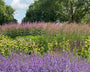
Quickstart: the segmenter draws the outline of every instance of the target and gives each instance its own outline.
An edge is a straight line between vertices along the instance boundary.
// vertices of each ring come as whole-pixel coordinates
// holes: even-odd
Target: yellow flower
[[[66,41],[69,42],[69,40]]]
[[[34,52],[37,53],[37,48],[34,48]]]
[[[26,43],[26,46],[28,46],[28,43]]]
[[[87,40],[87,42],[90,42],[90,40]]]
[[[41,50],[44,50],[44,47],[41,47]]]
[[[39,47],[38,50],[40,51]]]
[[[19,45],[22,46],[22,44]]]
[[[88,47],[88,45],[85,45],[85,47]]]
[[[0,52],[3,54],[4,54],[4,52]]]
[[[87,44],[87,41],[84,42]]]
[[[1,47],[4,45],[0,44],[0,48]]]
[[[87,50],[90,51],[90,48]]]
[[[85,50],[85,53],[87,53],[87,50]]]
[[[1,40],[0,40],[1,43],[3,41]]]
[[[35,46],[35,42],[33,42],[33,46]]]
[[[58,45],[57,41],[56,44],[55,42],[56,46]]]
[[[3,48],[1,53],[4,53],[5,51]]]

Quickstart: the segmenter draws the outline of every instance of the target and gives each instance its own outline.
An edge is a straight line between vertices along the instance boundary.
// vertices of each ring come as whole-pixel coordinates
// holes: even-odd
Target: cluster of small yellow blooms
[[[41,53],[45,51],[45,45],[42,45],[41,43],[41,46],[39,42],[38,44],[38,41],[33,40],[29,38],[25,40],[24,38],[20,39],[20,38],[13,39],[7,38],[9,37],[2,35],[4,36],[0,36],[0,53],[5,56],[10,55],[12,51],[13,53],[14,49],[16,51],[22,52],[23,50],[25,53],[32,52],[37,53]],[[70,46],[70,42],[69,44],[70,40],[65,40],[65,38],[63,38],[63,41],[58,43],[56,40],[51,42],[52,43],[47,43],[47,48],[46,46],[48,52],[49,51],[53,51],[54,48],[59,48],[59,49],[63,48],[63,51],[67,51],[70,50],[71,44]],[[85,43],[84,42],[85,46],[83,47],[82,45],[81,51],[82,53],[81,54],[87,53],[86,54],[88,53],[90,56],[90,38],[89,40],[90,37],[87,37],[89,38],[84,41]],[[73,48],[77,49],[76,46]]]

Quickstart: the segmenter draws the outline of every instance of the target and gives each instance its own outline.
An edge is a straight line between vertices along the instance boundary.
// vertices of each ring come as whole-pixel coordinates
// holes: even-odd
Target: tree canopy
[[[0,0],[0,25],[2,25],[6,23],[15,22],[16,24],[17,20],[15,19],[14,19],[13,15],[15,10],[10,6],[5,4],[6,3],[2,0]]]
[[[90,18],[87,16],[89,16],[90,8],[89,10],[90,6],[89,8],[90,3],[89,0],[35,0],[33,4],[30,5],[28,11],[27,9],[26,15],[23,19],[22,22],[28,22],[26,21],[33,22],[38,21],[53,22],[57,20],[58,19],[62,22],[68,21],[71,22],[75,22],[79,23],[83,21],[81,20],[84,20],[88,22]]]

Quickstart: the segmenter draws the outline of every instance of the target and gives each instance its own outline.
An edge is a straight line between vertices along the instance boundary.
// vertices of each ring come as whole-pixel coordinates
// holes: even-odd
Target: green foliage
[[[70,22],[75,22],[80,23],[84,21],[85,20],[85,16],[88,15],[89,17],[89,1],[87,0],[37,0],[32,4],[30,5],[28,10],[27,11],[26,16],[27,17],[23,18],[22,22],[27,22],[27,21],[31,22],[40,21],[50,22],[54,22],[58,19],[60,19],[61,22],[69,21]],[[88,19],[87,22],[89,21]]]
[[[0,25],[2,25],[6,23],[15,22],[16,24],[17,20],[15,18],[14,20],[13,14],[15,10],[10,6],[5,4],[6,3],[2,0],[0,0]]]
[[[89,38],[90,36],[86,37],[84,37],[86,38],[81,40],[83,41],[77,40],[72,40],[75,38],[69,39],[65,37],[63,36],[65,35],[56,35],[58,36],[54,36],[52,40],[50,37],[46,36],[33,36],[19,37],[21,36],[14,38],[16,39],[9,38],[11,37],[4,36],[0,36],[0,53],[5,56],[7,56],[11,54],[11,52],[23,53],[21,52],[23,52],[27,54],[35,53],[39,53],[43,55],[45,53],[49,51],[50,52],[58,50],[57,52],[69,52],[67,51],[72,52],[73,50],[75,54],[76,52],[76,54],[86,58],[89,57],[90,57],[90,38]]]
[[[18,36],[25,36],[29,35],[34,36],[43,35],[47,32],[44,32],[42,28],[38,28],[34,27],[30,28],[26,27],[28,28],[21,28],[11,27],[13,28],[8,28],[4,31],[0,32],[4,35],[6,35],[11,37],[14,38]]]
[[[51,21],[52,22],[57,20],[55,19],[57,19],[55,10],[52,8],[56,8],[54,7],[55,3],[54,4],[55,0],[37,0],[39,1],[35,1],[35,3],[34,3],[31,5],[30,5],[28,10],[27,11],[26,16],[23,20],[23,22],[27,22],[27,21],[31,22],[40,21],[50,22]],[[52,1],[52,2],[51,3],[51,1]],[[51,6],[50,7],[50,5],[51,5]]]

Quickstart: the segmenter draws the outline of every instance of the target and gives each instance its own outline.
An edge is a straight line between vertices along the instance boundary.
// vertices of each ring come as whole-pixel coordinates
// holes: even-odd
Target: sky
[[[18,23],[21,23],[21,21],[25,16],[26,12],[28,8],[31,3],[34,3],[34,0],[4,0],[7,5],[11,5],[13,9],[14,8],[16,10],[14,14],[14,18],[18,20]]]

